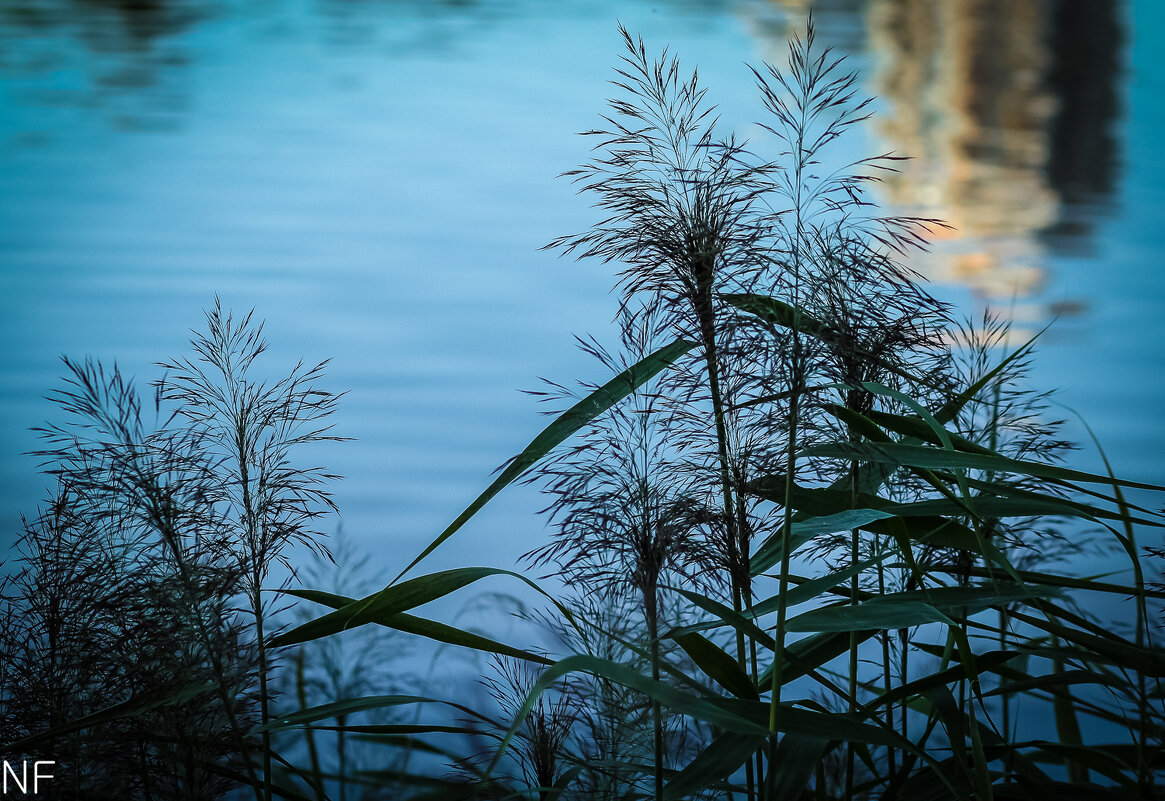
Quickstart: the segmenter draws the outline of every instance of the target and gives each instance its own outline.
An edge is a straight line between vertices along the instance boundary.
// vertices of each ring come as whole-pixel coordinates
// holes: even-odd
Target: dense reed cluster
[[[326,472],[296,463],[291,457],[302,445],[333,438],[324,423],[338,397],[318,388],[324,364],[266,381],[255,363],[266,348],[261,328],[216,306],[206,315],[208,332],[195,335],[192,357],[163,364],[167,374],[154,384],[154,406],[145,407],[134,385],[116,367],[66,360],[66,385],[52,396],[64,419],[39,431],[44,447],[36,453],[56,480],[56,493],[35,518],[26,521],[17,570],[8,576],[3,602],[2,727],[6,759],[50,757],[55,763],[53,798],[217,798],[244,779],[256,786],[256,796],[270,799],[271,737],[261,728],[271,717],[274,660],[264,633],[271,606],[272,569],[287,565],[291,545],[324,548],[312,522],[331,507]]]
[[[310,522],[328,505],[323,472],[293,466],[287,451],[331,435],[319,424],[336,400],[314,388],[319,368],[261,387],[241,379],[261,348],[258,332],[215,311],[193,361],[173,361],[157,395],[174,413],[155,433],[142,429],[137,401],[119,376],[81,365],[61,401],[74,424],[44,432],[61,493],[25,535],[26,563],[6,612],[27,628],[0,693],[46,702],[46,712],[6,712],[4,738],[20,750],[51,739],[79,765],[105,764],[83,753],[116,731],[172,773],[189,797],[211,797],[232,782],[261,798],[732,799],[1160,798],[1165,755],[1164,654],[1157,642],[1162,588],[1147,581],[1138,530],[1158,532],[1165,518],[1130,501],[1164,489],[1064,467],[1069,448],[1025,378],[1033,344],[1009,345],[1006,326],[990,318],[961,329],[904,264],[941,221],[878,216],[867,189],[895,159],[846,160],[837,144],[869,110],[840,61],[818,48],[811,28],[790,43],[788,65],[754,70],[767,115],[755,144],[722,134],[696,75],[623,31],[626,49],[591,160],[570,174],[603,215],[590,229],[552,241],[550,249],[617,265],[619,347],[579,340],[611,379],[539,390],[554,419],[387,587],[369,594],[342,586],[284,591],[331,611],[272,637],[262,591],[291,544],[316,545]],[[339,648],[322,671],[306,659],[364,625],[493,656],[484,700],[443,687],[431,696],[401,695],[387,674],[365,682],[345,671]],[[526,480],[545,491],[549,540],[524,560],[539,576],[481,566],[406,577],[509,483]],[[542,593],[544,642],[520,646],[412,613],[423,604],[504,575]],[[132,635],[163,664],[146,687],[126,687],[113,665],[69,662],[101,652],[97,639]],[[1064,568],[1085,547],[1122,553],[1131,568],[1119,579],[1080,577]],[[280,714],[273,713],[272,654],[286,648],[296,654]],[[1128,627],[1087,614],[1096,598],[1122,602]],[[112,621],[133,631],[77,630],[78,614]],[[367,746],[364,769],[347,764],[345,737]],[[108,561],[121,581],[92,586],[96,567]],[[86,719],[100,698],[116,704],[114,718]],[[176,765],[217,783],[197,793]],[[322,759],[319,737],[338,747],[336,760]],[[173,734],[151,740],[132,733],[143,726]],[[157,640],[183,644],[178,662]],[[178,797],[153,789],[120,797]]]

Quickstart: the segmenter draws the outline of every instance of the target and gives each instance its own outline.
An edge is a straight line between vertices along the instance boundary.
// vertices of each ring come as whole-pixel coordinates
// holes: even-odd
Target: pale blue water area
[[[517,392],[549,379],[603,378],[571,342],[575,332],[611,339],[610,269],[538,250],[555,236],[584,229],[596,215],[559,174],[585,159],[590,142],[573,134],[596,123],[620,47],[616,20],[696,66],[728,126],[763,144],[751,123],[763,113],[745,63],[783,57],[786,25],[799,26],[804,4],[761,2],[426,2],[331,0],[103,3],[0,0],[0,542],[9,543],[47,486],[28,452],[38,445],[28,428],[53,415],[44,395],[59,383],[61,354],[99,357],[146,381],[158,375],[150,363],[180,354],[213,298],[266,319],[272,368],[330,358],[327,387],[347,391],[334,430],[356,441],[317,447],[309,458],[345,476],[334,488],[344,527],[390,578],[484,488],[494,467],[519,450],[545,423],[532,399]],[[1090,422],[1121,474],[1164,484],[1165,270],[1163,119],[1162,10],[1153,0],[1112,11],[1116,35],[1101,42],[1114,61],[1081,104],[1094,125],[1057,175],[1048,164],[1054,114],[1066,101],[1055,92],[1037,91],[1020,106],[1050,109],[1017,135],[1020,166],[969,145],[933,152],[919,163],[946,182],[900,204],[965,217],[961,237],[938,247],[935,291],[975,314],[984,302],[1016,307],[1017,328],[1036,330],[1065,309],[1045,339],[1035,376]],[[886,16],[914,3],[852,1],[816,4],[821,38],[847,52],[890,119],[909,123],[904,107],[965,121],[956,103],[968,88],[941,77],[918,92],[884,93],[886,71],[897,68]],[[536,491],[514,486],[429,559],[430,570],[473,563],[509,567],[545,535]],[[911,154],[912,134],[888,132],[876,125],[853,139],[855,157],[874,147]],[[1047,58],[1013,73],[1039,86]],[[1099,470],[1100,458],[1087,448],[1078,465]],[[976,21],[948,18],[957,39]],[[983,175],[983,195],[967,189],[966,176]],[[985,93],[1013,79],[1005,64]],[[1028,32],[1043,48],[1048,31]]]
[[[226,305],[266,318],[273,363],[332,358],[327,385],[348,392],[334,426],[353,443],[320,447],[312,458],[346,476],[334,489],[346,529],[387,566],[420,549],[482,485],[491,471],[544,424],[518,388],[535,386],[539,375],[568,379],[590,366],[575,353],[571,333],[605,330],[614,311],[604,272],[537,251],[555,235],[587,224],[586,205],[558,174],[586,155],[586,142],[572,133],[592,125],[619,42],[615,17],[682,52],[720,84],[723,100],[739,105],[745,94],[742,54],[758,55],[744,20],[725,7],[571,6],[527,3],[469,5],[283,3],[191,8],[192,20],[179,29],[108,52],[93,45],[67,12],[100,16],[88,6],[69,7],[43,27],[6,25],[0,228],[4,311],[2,500],[4,532],[16,529],[18,510],[31,510],[45,483],[25,453],[37,444],[27,429],[53,413],[41,396],[58,383],[60,353],[116,359],[125,372],[152,378],[151,362],[180,352],[216,292]],[[510,563],[536,539],[540,524],[528,514],[533,498],[519,490],[501,499],[445,554],[454,562]],[[136,71],[137,78],[120,85],[116,76]],[[104,18],[110,36],[126,35]]]

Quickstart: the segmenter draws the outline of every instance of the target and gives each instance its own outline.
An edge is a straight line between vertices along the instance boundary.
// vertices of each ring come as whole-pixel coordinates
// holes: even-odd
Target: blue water
[[[745,64],[783,56],[785,30],[801,25],[802,4],[760,2],[348,2],[341,0],[251,0],[141,4],[136,11],[69,0],[49,4],[0,1],[0,403],[0,542],[10,543],[48,484],[27,452],[38,447],[30,428],[54,414],[45,394],[59,384],[61,354],[99,357],[146,382],[159,375],[151,363],[180,354],[213,298],[267,320],[272,368],[330,358],[327,387],[348,392],[334,421],[336,432],[356,441],[317,446],[311,459],[345,476],[333,489],[345,529],[388,576],[432,539],[487,482],[491,471],[545,425],[532,399],[518,393],[542,376],[562,381],[602,378],[572,344],[572,333],[611,336],[610,269],[538,250],[555,236],[584,229],[596,216],[559,174],[585,159],[589,142],[573,134],[596,124],[620,44],[615,20],[697,66],[727,125],[759,141],[760,104]],[[1016,308],[1017,328],[1035,330],[1068,308],[1046,336],[1035,377],[1090,422],[1121,474],[1163,483],[1165,350],[1162,344],[1165,166],[1158,142],[1165,115],[1160,5],[1142,0],[1114,14],[1121,33],[1110,89],[1117,102],[1102,130],[1112,141],[1108,186],[1072,197],[1050,185],[1039,163],[989,175],[1013,183],[1020,209],[1053,200],[1049,213],[1000,236],[987,225],[938,248],[935,291],[975,315],[984,303]],[[535,491],[511,487],[428,562],[431,568],[478,563],[509,566],[545,534]],[[875,33],[877,15],[901,3],[819,2],[819,33],[860,67],[867,91],[881,92],[888,57]],[[943,272],[953,248],[978,265],[976,253],[1017,254],[1023,274]],[[853,138],[855,158],[873,148],[909,151],[876,123]],[[891,116],[914,96],[878,103]],[[1099,457],[1086,449],[1078,464],[1099,469]]]

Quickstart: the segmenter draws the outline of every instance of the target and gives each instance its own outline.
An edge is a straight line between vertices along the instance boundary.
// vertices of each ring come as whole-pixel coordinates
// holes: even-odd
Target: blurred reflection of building
[[[99,109],[116,127],[134,130],[175,127],[185,102],[184,89],[176,78],[188,57],[177,37],[214,13],[208,0],[0,0],[0,75],[6,91],[15,95],[12,107],[86,110]],[[28,139],[30,132],[17,129],[11,133],[18,139]]]
[[[764,48],[764,60],[775,65],[784,65],[787,60],[787,39],[804,35],[806,19],[812,13],[817,41],[830,49],[836,55],[845,55],[847,68],[865,70],[864,53],[867,47],[864,14],[867,0],[773,0],[767,3],[740,3],[733,12],[742,19]]]
[[[1064,240],[1063,234],[1086,234],[1096,206],[1112,192],[1115,170],[1112,128],[1117,108],[1115,91],[1120,33],[1117,3],[1101,0],[872,0],[868,11],[871,48],[877,60],[877,89],[885,106],[875,127],[896,153],[912,157],[884,184],[884,197],[896,212],[943,219],[955,227],[919,265],[934,279],[965,283],[987,301],[1032,297],[1044,283],[1048,248],[1082,245]]]

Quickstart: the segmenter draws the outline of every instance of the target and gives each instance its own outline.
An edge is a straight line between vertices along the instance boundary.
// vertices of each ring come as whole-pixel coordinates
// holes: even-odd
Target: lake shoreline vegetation
[[[38,429],[56,492],[28,519],[0,593],[0,758],[55,761],[50,797],[76,799],[704,799],[975,799],[1165,798],[1165,653],[1160,646],[1162,487],[1073,469],[1047,396],[1026,382],[1035,340],[1017,344],[992,316],[960,326],[906,265],[942,221],[879,215],[867,193],[897,155],[839,164],[832,145],[870,112],[842,61],[817,45],[811,20],[782,65],[752,70],[768,114],[756,143],[723,134],[697,75],[620,27],[625,47],[589,161],[566,175],[595,203],[601,221],[546,248],[615,266],[618,348],[578,339],[609,379],[603,384],[548,383],[534,392],[553,419],[468,507],[387,585],[375,591],[342,539],[332,553],[319,529],[333,506],[327,469],[307,465],[313,443],[341,439],[327,421],[343,396],[323,390],[325,364],[267,373],[262,325],[213,305],[188,357],[162,362],[151,405],[116,367],[65,359],[66,384],[52,396],[63,421]],[[423,573],[425,560],[513,482],[531,482],[545,493],[548,540],[510,568],[475,566]],[[415,614],[424,604],[511,581],[543,601],[525,617],[545,635],[534,645]],[[479,696],[394,673],[401,651],[423,641],[483,657]],[[1081,554],[1123,553],[1129,570],[1117,576],[1077,576]],[[1090,603],[1119,610],[1119,619],[1089,615]]]

